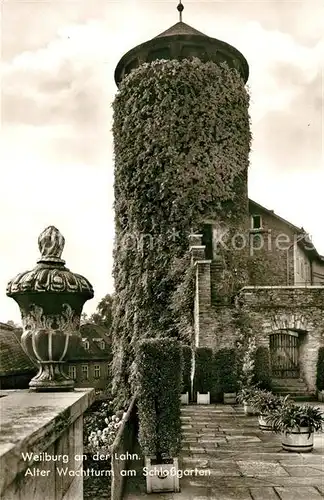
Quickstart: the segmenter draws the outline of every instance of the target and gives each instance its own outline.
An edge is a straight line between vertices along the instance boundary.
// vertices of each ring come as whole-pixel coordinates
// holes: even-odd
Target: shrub
[[[270,355],[269,347],[261,346],[257,348],[255,353],[254,376],[253,382],[258,385],[259,389],[271,390],[272,384],[271,376]]]
[[[218,351],[215,355],[215,375],[217,378],[217,383],[219,388],[222,393],[230,393],[238,391],[238,376],[236,366],[236,351],[233,349],[225,348]]]
[[[316,384],[318,390],[320,391],[324,390],[324,347],[320,347],[318,351],[317,369],[317,373]]]
[[[163,459],[177,456],[180,450],[181,440],[180,401],[182,371],[183,365],[182,350],[179,342],[174,339],[162,338],[158,339],[147,339],[140,342],[136,349],[137,385],[139,425],[139,440],[144,456],[156,456],[158,463],[161,463]]]
[[[94,453],[99,452],[103,452],[108,457],[111,453],[111,448],[117,435],[119,428],[123,422],[123,420],[126,416],[126,412],[116,412],[118,413],[109,418],[105,418],[105,422],[106,426],[102,430],[100,429],[91,432],[88,439],[89,449]]]
[[[186,393],[187,391],[190,395],[191,387],[191,379],[192,357],[192,349],[188,346],[184,345],[182,348],[183,360],[183,368],[182,375],[183,373],[182,382],[182,393]]]
[[[195,358],[195,379],[194,381],[195,391],[204,394],[208,392],[212,391],[215,381],[215,377],[213,367],[213,351],[209,348],[205,348],[201,347],[196,349]]]
[[[240,389],[253,389],[255,384],[253,384],[254,372],[255,360],[256,342],[254,336],[251,335],[247,326],[243,324],[241,327],[243,330],[237,343],[238,355],[238,359],[239,379],[238,381]],[[243,317],[244,323],[247,321],[246,317]]]
[[[84,413],[84,423],[83,428],[84,440],[84,444],[87,445],[90,434],[95,431],[96,433],[98,430],[102,431],[105,427],[107,418],[111,418],[114,412],[112,402],[108,401],[97,401]]]

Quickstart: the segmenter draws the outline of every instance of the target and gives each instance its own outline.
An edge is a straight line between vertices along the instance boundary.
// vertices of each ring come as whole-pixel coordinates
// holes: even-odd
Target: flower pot
[[[282,433],[282,448],[287,451],[294,452],[311,452],[313,449],[314,436],[314,432],[309,433],[309,427],[305,427],[297,428],[297,426],[294,430],[288,433]]]
[[[223,400],[225,405],[226,404],[235,404],[236,402],[236,393],[224,393]]]
[[[259,423],[259,428],[262,430],[267,431],[271,431],[272,429],[272,425],[268,422],[267,417],[267,415],[263,415],[261,414],[258,419]]]
[[[185,404],[188,405],[189,403],[189,393],[187,392],[182,394],[181,394],[180,398],[181,402],[181,404]]]
[[[162,492],[179,492],[180,490],[179,482],[178,463],[178,458],[174,458],[170,459],[171,463],[167,463],[157,464],[153,462],[155,462],[154,457],[145,457],[145,466],[143,471],[146,478],[146,485],[147,493]]]
[[[210,403],[210,392],[202,394],[198,392],[197,393],[197,404],[205,405],[209,405]]]
[[[245,402],[243,404],[244,409],[244,413],[247,415],[256,415],[256,413],[252,406]]]

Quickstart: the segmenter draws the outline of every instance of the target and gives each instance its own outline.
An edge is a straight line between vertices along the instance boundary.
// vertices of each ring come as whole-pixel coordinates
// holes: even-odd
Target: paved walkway
[[[291,453],[282,450],[280,436],[258,429],[257,417],[245,417],[242,407],[221,405],[182,407],[183,443],[180,468],[184,471],[193,470],[197,468],[200,472],[180,479],[181,493],[151,494],[145,494],[145,483],[143,477],[129,480],[127,491],[124,500],[233,500],[319,500],[324,498],[324,434],[315,434],[314,451],[310,453]],[[202,471],[210,471],[210,475],[201,476]],[[323,404],[315,403],[324,409]]]

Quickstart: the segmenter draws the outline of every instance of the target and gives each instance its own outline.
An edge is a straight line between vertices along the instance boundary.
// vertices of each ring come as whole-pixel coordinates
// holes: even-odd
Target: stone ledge
[[[1,472],[0,483],[0,498],[6,488],[14,481],[16,477],[29,467],[30,463],[22,458],[22,453],[31,453],[38,454],[45,451],[76,421],[95,400],[95,389],[77,389],[72,392],[54,392],[34,393],[27,390],[15,391],[1,398],[1,424],[0,447],[0,468]]]
[[[245,290],[276,290],[280,289],[287,290],[297,290],[318,289],[324,289],[324,285],[308,285],[304,284],[306,285],[289,285],[291,286],[286,285],[266,286],[245,286],[239,291],[241,292]]]

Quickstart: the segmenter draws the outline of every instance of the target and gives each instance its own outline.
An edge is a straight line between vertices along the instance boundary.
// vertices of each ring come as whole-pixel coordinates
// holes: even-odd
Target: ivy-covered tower
[[[114,271],[116,298],[114,306],[114,385],[123,399],[134,382],[134,349],[139,338],[151,336],[177,336],[190,343],[193,332],[193,272],[190,265],[189,234],[202,233],[207,221],[214,221],[214,253],[211,258],[216,258],[220,269],[230,282],[231,291],[241,287],[245,279],[246,249],[237,235],[241,234],[243,239],[248,217],[247,176],[250,145],[250,134],[248,110],[249,98],[245,86],[249,71],[247,61],[237,49],[222,41],[206,36],[182,21],[183,4],[178,6],[180,21],[156,37],[132,49],[123,56],[116,67],[115,76],[118,92],[114,102],[115,200],[116,241]],[[232,248],[235,237],[235,246],[243,247],[240,252]]]

